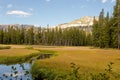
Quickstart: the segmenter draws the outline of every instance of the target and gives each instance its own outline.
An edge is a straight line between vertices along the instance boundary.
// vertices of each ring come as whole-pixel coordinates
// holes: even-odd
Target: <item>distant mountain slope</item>
[[[87,33],[91,33],[92,31],[92,27],[94,19],[95,18],[90,16],[86,16],[84,17],[83,17],[79,19],[77,19],[68,23],[60,24],[55,27],[58,27],[63,29],[66,28],[77,27],[81,29],[82,30],[86,31]],[[98,20],[97,16],[96,19],[97,20]]]
[[[93,24],[94,17],[88,16],[84,16],[86,17],[83,17],[79,19],[72,21],[71,22],[58,25],[56,26],[59,27],[63,28],[74,27],[79,27],[92,26]],[[98,20],[98,18],[95,19]]]

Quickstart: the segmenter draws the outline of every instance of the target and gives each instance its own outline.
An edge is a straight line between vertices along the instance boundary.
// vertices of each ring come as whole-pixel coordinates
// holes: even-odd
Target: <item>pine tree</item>
[[[111,45],[115,48],[120,48],[120,0],[116,0],[116,4],[114,8],[113,17],[113,21],[112,19],[113,23],[111,27],[111,28],[113,32],[111,33],[112,37],[112,44]]]
[[[109,18],[109,13],[107,13],[107,15],[104,20],[104,24],[103,35],[104,38],[103,39],[104,46],[105,48],[109,48],[110,46],[110,31]]]
[[[0,30],[0,44],[3,44],[3,38],[4,32],[2,27]]]
[[[94,20],[93,23],[94,23],[92,27],[93,29],[92,30],[93,42],[93,46],[98,47],[99,47],[99,34],[98,21],[97,22],[94,16]]]
[[[99,27],[98,25],[99,38],[98,37],[99,41],[98,39],[99,43],[99,46],[102,48],[106,47],[105,46],[103,39],[104,39],[104,31],[103,33],[105,25],[104,18],[104,9],[102,9],[101,13],[100,11],[99,19],[99,23],[98,21]]]

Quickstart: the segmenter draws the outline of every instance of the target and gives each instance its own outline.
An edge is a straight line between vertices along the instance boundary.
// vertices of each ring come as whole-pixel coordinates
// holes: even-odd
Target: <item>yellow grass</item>
[[[11,57],[18,56],[23,56],[27,55],[38,52],[40,51],[33,49],[27,49],[27,47],[32,47],[29,45],[6,45],[0,44],[0,46],[10,46],[12,48],[10,49],[6,49],[0,50],[0,57],[3,56]]]
[[[53,57],[49,59],[42,60],[38,60],[36,63],[39,65],[41,66],[39,67],[48,67],[53,69],[64,70],[70,69],[70,63],[72,62],[76,64],[81,68],[81,71],[101,71],[105,69],[108,63],[109,64],[111,62],[115,63],[114,64],[113,67],[113,71],[116,72],[118,72],[119,74],[120,70],[120,50],[112,49],[93,49],[89,47],[58,47],[54,48],[40,48],[38,49],[47,50],[53,50],[58,52],[60,54],[57,56]]]
[[[9,49],[1,49],[0,52],[0,64],[10,64],[21,63],[27,61],[32,57],[39,55],[39,53],[38,55],[39,51],[32,48],[28,48],[30,49],[26,48],[26,46],[22,45],[0,45],[1,46],[10,46],[13,48]]]
[[[3,56],[11,57],[10,56],[12,57],[15,56],[23,56],[27,55],[38,52],[37,50],[33,50],[25,49],[19,48],[21,49],[18,48],[16,49],[10,49],[0,50],[0,57]]]
[[[27,46],[25,45],[6,45],[0,44],[0,46],[11,46],[11,48],[25,48]]]
[[[36,63],[41,67],[47,67],[60,70],[65,70],[70,69],[70,63],[72,62],[76,64],[76,65],[80,67],[81,71],[100,71],[105,69],[108,63],[112,62],[114,63],[113,68],[114,72],[116,72],[120,73],[120,50],[114,49],[102,49],[87,47],[60,47],[54,46],[56,47],[52,46],[39,46],[35,45],[33,46],[35,49],[44,50],[48,50],[57,51],[58,54],[59,52],[58,56],[55,56],[49,59],[41,60],[37,60]],[[12,49],[10,49],[0,50],[0,57],[5,56],[20,56],[29,55],[29,54],[37,52],[37,50],[32,49],[34,50],[25,49],[26,45],[7,45],[12,47]]]

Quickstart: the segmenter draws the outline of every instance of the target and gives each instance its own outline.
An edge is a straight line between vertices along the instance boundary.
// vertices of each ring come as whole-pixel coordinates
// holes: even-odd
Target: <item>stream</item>
[[[30,72],[31,67],[35,60],[40,59],[44,59],[49,58],[54,54],[40,54],[40,55],[34,58],[31,58],[31,63],[26,63],[28,62],[20,64],[8,65],[4,64],[0,64],[0,80],[33,80],[32,75]]]
[[[28,63],[24,63],[20,64],[10,65],[1,64],[0,67],[0,80],[33,80],[32,77],[32,76],[30,72],[30,71],[32,64]]]

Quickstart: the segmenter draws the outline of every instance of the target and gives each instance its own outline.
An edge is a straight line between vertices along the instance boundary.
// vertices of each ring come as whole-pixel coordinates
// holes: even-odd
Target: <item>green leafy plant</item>
[[[94,80],[110,80],[112,71],[112,65],[115,63],[111,62],[107,65],[107,69],[106,67],[105,72],[100,73],[96,74],[92,74],[91,72],[91,79]]]

